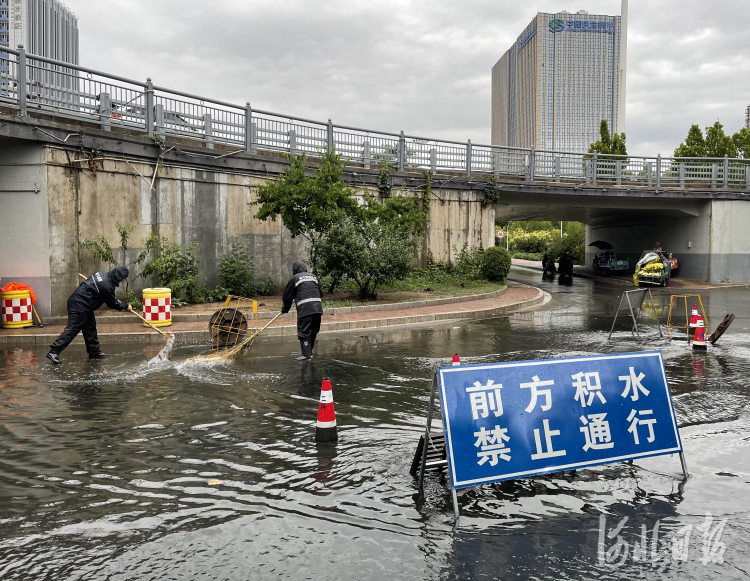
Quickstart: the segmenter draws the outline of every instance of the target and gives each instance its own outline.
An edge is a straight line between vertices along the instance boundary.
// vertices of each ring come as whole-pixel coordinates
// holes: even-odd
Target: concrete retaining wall
[[[166,237],[184,247],[197,242],[201,268],[208,286],[218,285],[218,262],[236,236],[248,243],[253,253],[257,276],[269,276],[282,285],[291,274],[291,263],[305,258],[307,242],[301,237],[293,239],[280,220],[262,222],[254,218],[257,208],[249,205],[256,199],[256,189],[266,178],[243,175],[235,171],[222,171],[219,161],[215,171],[168,164],[154,175],[155,162],[126,161],[109,158],[90,166],[76,150],[15,140],[8,140],[1,145],[0,188],[38,187],[39,193],[3,193],[0,221],[0,275],[5,281],[14,280],[31,284],[39,295],[38,309],[41,316],[64,315],[67,299],[78,283],[77,272],[86,274],[109,267],[79,248],[80,241],[104,235],[114,250],[118,263],[131,262],[140,251],[141,241],[151,233]],[[441,188],[431,199],[430,218],[420,261],[423,265],[429,255],[438,262],[448,262],[464,244],[487,247],[494,244],[494,207],[481,207],[481,191]],[[120,253],[116,222],[135,225],[125,258]],[[136,291],[149,283],[141,279],[132,284]],[[23,253],[8,252],[14,248],[23,248]]]

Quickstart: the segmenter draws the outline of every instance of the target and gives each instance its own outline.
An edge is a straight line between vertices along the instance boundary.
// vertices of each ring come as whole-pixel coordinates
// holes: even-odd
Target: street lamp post
[[[513,222],[509,220],[506,233],[506,250],[509,251],[509,238],[510,224]]]

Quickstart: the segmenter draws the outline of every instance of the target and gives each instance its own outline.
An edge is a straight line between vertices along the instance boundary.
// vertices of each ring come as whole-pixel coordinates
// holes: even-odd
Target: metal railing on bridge
[[[540,150],[434,139],[351,127],[278,114],[198,96],[153,85],[150,78],[142,82],[26,53],[20,44],[18,50],[0,47],[0,105],[17,109],[19,115],[26,116],[30,109],[49,115],[96,123],[107,131],[117,126],[143,132],[148,135],[171,136],[201,141],[210,149],[216,144],[236,147],[249,154],[262,150],[316,155],[333,148],[345,158],[368,168],[385,160],[400,171],[422,170],[525,180],[629,187],[731,189],[750,190],[750,160],[723,158],[674,158],[629,155],[625,158],[609,155]]]

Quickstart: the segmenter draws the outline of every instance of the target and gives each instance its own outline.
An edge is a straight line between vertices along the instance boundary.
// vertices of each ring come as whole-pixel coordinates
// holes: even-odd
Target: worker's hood
[[[129,271],[127,267],[123,266],[119,266],[109,271],[109,276],[115,286],[119,286],[119,283],[124,280],[129,276]]]
[[[308,270],[306,264],[301,262],[295,262],[293,265],[293,275],[304,272],[308,272]]]

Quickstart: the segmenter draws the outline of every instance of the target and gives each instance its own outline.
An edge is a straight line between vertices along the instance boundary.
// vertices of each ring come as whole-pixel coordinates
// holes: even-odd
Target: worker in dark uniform
[[[297,312],[297,328],[302,354],[297,360],[307,360],[312,358],[312,351],[315,343],[315,339],[320,329],[321,319],[323,313],[322,304],[322,293],[319,281],[315,275],[307,272],[307,266],[300,262],[295,262],[293,266],[293,275],[286,286],[283,295],[283,305],[281,313],[288,313],[294,300],[296,302]]]
[[[82,330],[88,354],[90,359],[101,359],[109,357],[101,352],[97,334],[96,322],[94,312],[104,304],[113,309],[120,311],[133,311],[131,306],[115,298],[115,288],[129,276],[129,270],[123,266],[119,266],[109,272],[105,271],[97,272],[80,284],[68,300],[67,306],[68,312],[68,322],[63,332],[51,346],[47,358],[55,364],[62,364],[59,355]]]

